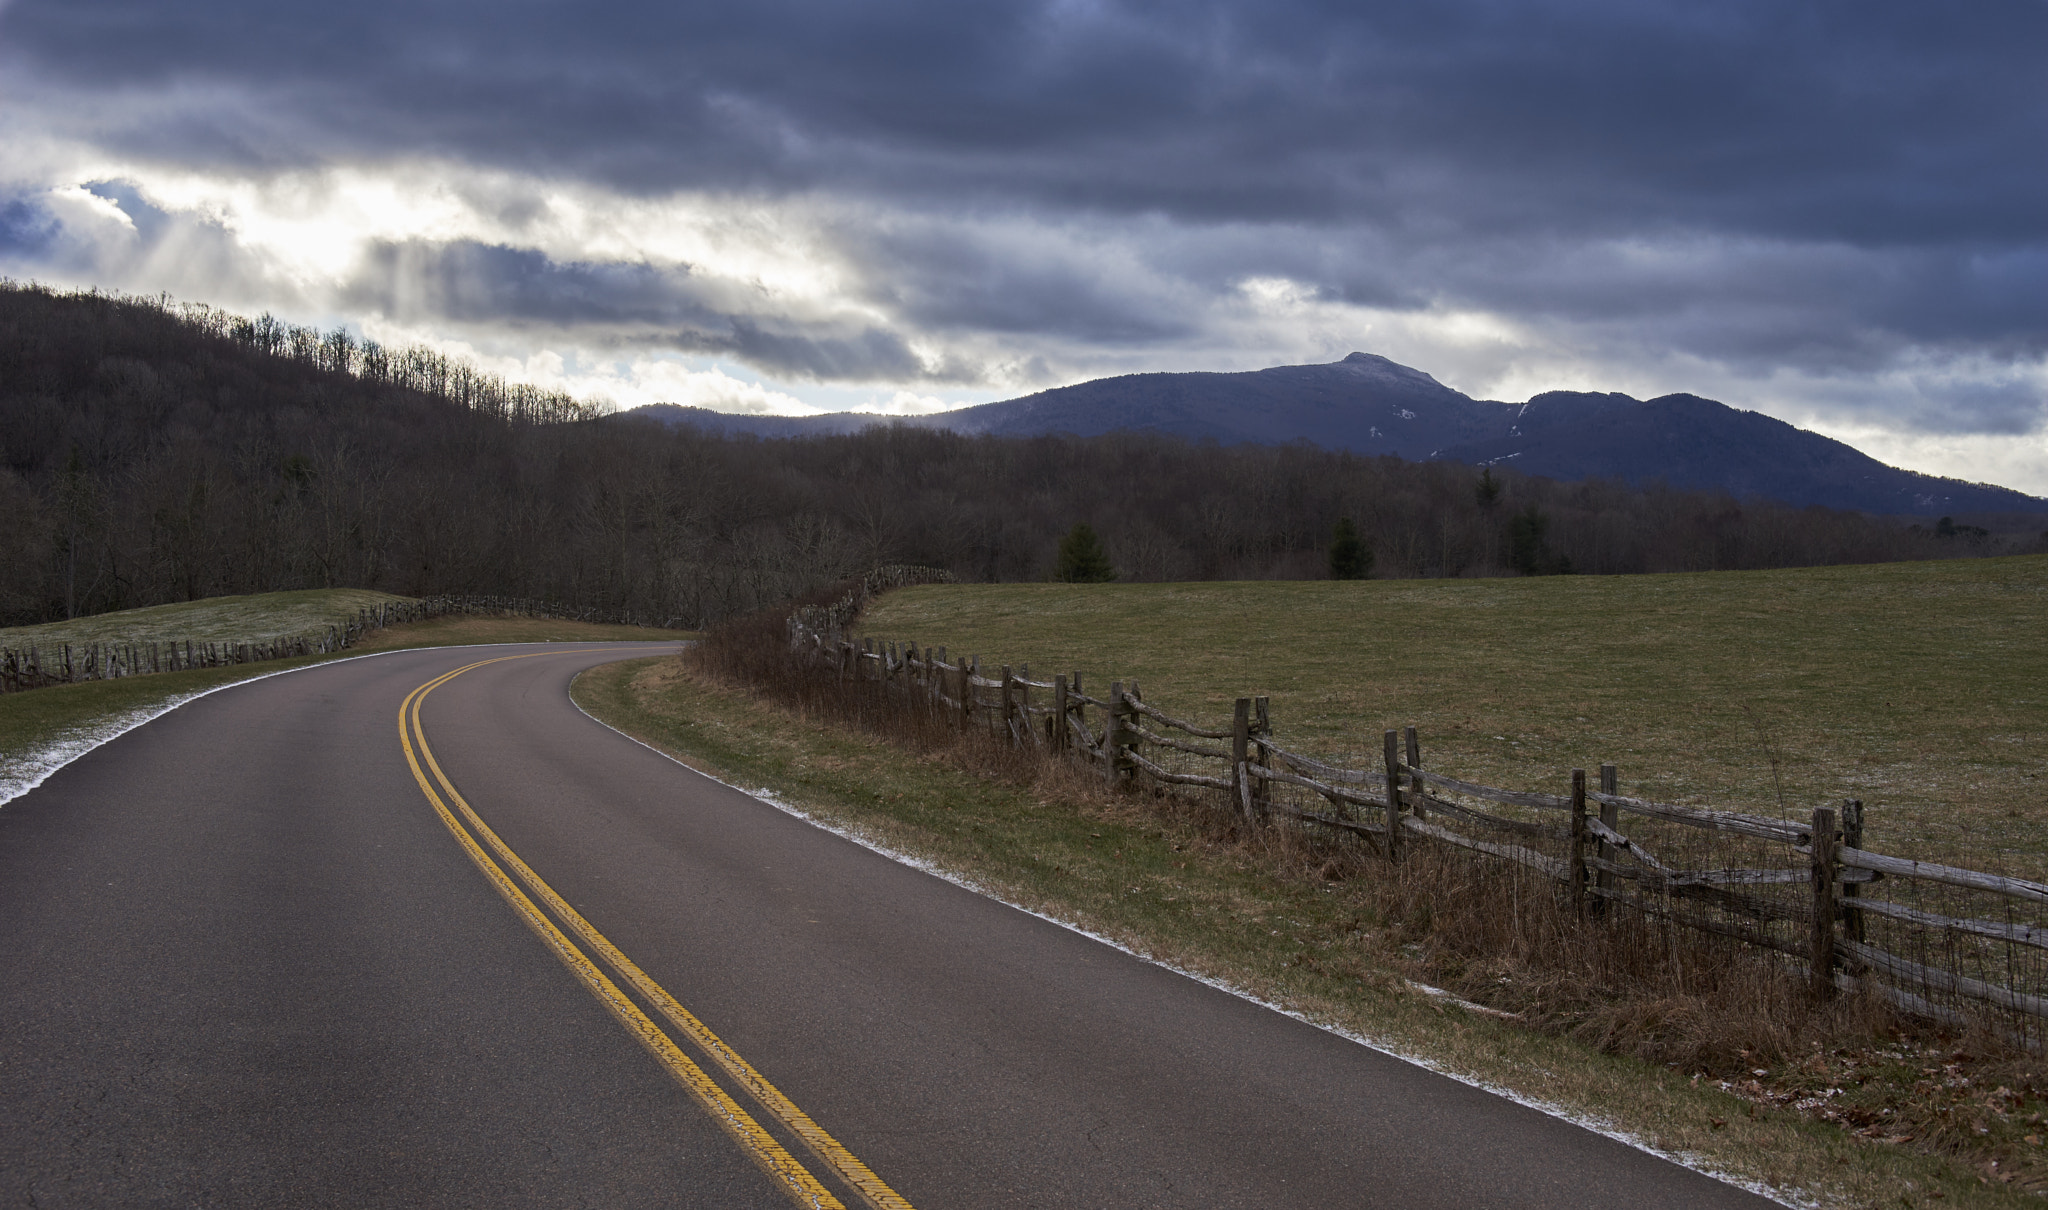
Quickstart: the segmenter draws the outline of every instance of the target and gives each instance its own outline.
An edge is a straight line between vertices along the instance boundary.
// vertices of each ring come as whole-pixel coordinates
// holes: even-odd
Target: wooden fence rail
[[[452,614],[514,615],[584,621],[628,620],[591,609],[574,609],[539,600],[499,596],[441,595],[360,608],[354,618],[325,627],[324,633],[291,635],[249,642],[162,640],[127,643],[59,644],[46,652],[38,647],[0,649],[0,694],[59,685],[187,669],[218,667],[336,652],[355,646],[368,634],[384,627]]]
[[[909,709],[1094,766],[1113,784],[1140,780],[1214,796],[1255,828],[1281,819],[1358,838],[1394,861],[1410,841],[1443,845],[1520,868],[1558,886],[1572,914],[1591,923],[1626,908],[1654,921],[1721,935],[1799,963],[1817,996],[1867,984],[1904,1011],[1951,1022],[1995,1016],[2001,1026],[2039,1047],[2048,1031],[2048,884],[1877,853],[1863,848],[1863,804],[1853,800],[1797,820],[1663,803],[1619,793],[1616,767],[1601,765],[1596,789],[1575,769],[1563,794],[1493,787],[1424,767],[1416,728],[1384,731],[1379,767],[1362,769],[1289,750],[1277,744],[1266,698],[1239,698],[1227,727],[1178,717],[1145,700],[1136,683],[1112,682],[1102,696],[1085,692],[1080,671],[1033,681],[1027,667],[1003,667],[992,677],[976,655],[949,660],[944,649],[840,636],[849,614],[820,629],[816,615],[791,618],[790,650],[802,663],[891,709]]]

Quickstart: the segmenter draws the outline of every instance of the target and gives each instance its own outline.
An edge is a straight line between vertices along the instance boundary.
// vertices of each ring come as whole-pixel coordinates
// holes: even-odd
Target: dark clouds
[[[391,152],[448,154],[509,167],[573,172],[632,189],[853,186],[929,199],[932,191],[1213,219],[1328,221],[1428,204],[1435,220],[1587,231],[1700,222],[1764,234],[1888,241],[2038,235],[2048,198],[2038,146],[2048,102],[2037,82],[2048,14],[2035,0],[1975,5],[1965,14],[1908,4],[1650,3],[1178,4],[998,3],[521,4],[367,3],[344,6],[15,0],[0,27],[16,63],[77,91],[176,98],[114,115],[106,133],[132,150],[282,163]]]
[[[1322,300],[1397,311],[1474,310],[1540,334],[1582,361],[1684,355],[1740,376],[1878,374],[1908,363],[2037,366],[2048,353],[2048,4],[1997,0],[1960,9],[1901,3],[1412,2],[1055,3],[796,0],[749,4],[427,3],[290,6],[244,0],[183,3],[17,0],[0,12],[0,54],[37,119],[59,136],[180,170],[251,174],[411,158],[656,199],[682,190],[733,198],[822,199],[862,218],[833,219],[845,309],[807,310],[756,298],[694,265],[614,253],[611,260],[494,237],[375,241],[339,296],[345,304],[423,320],[549,324],[745,359],[766,372],[827,380],[966,381],[991,348],[1025,359],[1055,346],[1135,355],[1196,347],[1245,279],[1284,276]],[[1958,389],[1949,412],[1901,405],[1901,422],[2009,433],[2042,422],[2039,394],[2001,379]],[[8,249],[55,237],[17,202],[0,216]],[[956,336],[980,351],[932,352]]]

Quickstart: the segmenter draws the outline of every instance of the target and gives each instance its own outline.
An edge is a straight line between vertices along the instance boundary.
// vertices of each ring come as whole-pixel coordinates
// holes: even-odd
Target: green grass
[[[324,635],[328,627],[353,621],[361,608],[411,600],[393,594],[361,589],[321,589],[222,597],[108,613],[32,626],[0,629],[0,648],[26,649],[33,645],[46,654],[65,644],[170,642],[253,642]]]
[[[1427,765],[1452,775],[1513,788],[1565,791],[1570,768],[1618,764],[1623,791],[1668,801],[1799,817],[1849,797],[1866,802],[1870,848],[2048,877],[2048,556],[1712,574],[1441,581],[925,586],[886,594],[854,628],[885,639],[947,645],[952,656],[980,653],[984,664],[1030,664],[1036,678],[1078,669],[1097,691],[1114,678],[1140,680],[1147,699],[1174,713],[1226,725],[1235,696],[1269,694],[1277,741],[1296,749],[1371,765],[1386,727],[1418,725]]]
[[[1021,786],[981,775],[957,754],[919,755],[705,682],[672,658],[603,665],[578,678],[572,693],[592,714],[741,787],[766,787],[815,817],[964,877],[1006,900],[1088,928],[1183,969],[1211,976],[1324,1023],[1345,1028],[1460,1074],[1624,1129],[1662,1150],[1834,1206],[2033,1205],[2014,1188],[1985,1184],[1966,1161],[1865,1140],[1791,1112],[1752,1107],[1700,1080],[1496,1019],[1425,994],[1401,977],[1397,939],[1373,914],[1364,881],[1329,884],[1311,876],[1277,877],[1272,866],[1142,797],[1111,798],[1079,787]],[[1132,599],[1146,590],[1114,589],[1108,595]]]

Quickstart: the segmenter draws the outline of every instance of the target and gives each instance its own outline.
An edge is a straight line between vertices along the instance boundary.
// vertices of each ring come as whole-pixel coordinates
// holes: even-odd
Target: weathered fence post
[[[1031,692],[1029,664],[1020,665],[1017,673],[1016,708],[1016,722],[1014,731],[1020,747],[1028,743],[1034,747],[1038,742],[1030,710]]]
[[[1617,794],[1618,778],[1617,767],[1609,762],[1600,765],[1600,791],[1604,796]],[[1599,815],[1601,823],[1611,831],[1618,831],[1618,808],[1610,802],[1601,802]],[[1611,844],[1603,837],[1595,850],[1598,857],[1604,863],[1612,863],[1617,855]],[[1604,868],[1597,872],[1596,885],[1602,892],[1612,891],[1613,873]],[[1592,904],[1593,913],[1597,916],[1605,915],[1608,903],[1607,895],[1603,895]]]
[[[1570,900],[1574,917],[1583,920],[1586,915],[1587,886],[1585,856],[1586,818],[1586,778],[1584,769],[1574,768],[1571,774],[1568,877]]]
[[[1117,782],[1122,741],[1120,718],[1122,713],[1123,681],[1114,681],[1111,686],[1106,713],[1105,735],[1103,743],[1106,782],[1113,788]]]
[[[1067,674],[1056,674],[1054,678],[1053,703],[1053,712],[1051,720],[1051,743],[1054,751],[1065,751],[1069,743],[1068,697],[1069,691]]]
[[[1400,844],[1400,770],[1398,732],[1389,728],[1384,733],[1383,741],[1385,804],[1386,853],[1389,860],[1398,860]]]
[[[1815,808],[1812,822],[1811,847],[1813,902],[1812,951],[1810,978],[1813,995],[1824,998],[1834,992],[1833,975],[1835,930],[1834,924],[1837,913],[1836,883],[1834,870],[1836,813],[1830,808]]]
[[[1143,700],[1138,681],[1134,679],[1127,684],[1124,698],[1119,699],[1124,708],[1124,716],[1128,724],[1119,732],[1124,740],[1123,753],[1134,753],[1142,742],[1136,731],[1139,715],[1138,705]],[[1141,772],[1135,762],[1127,759],[1124,763],[1127,776],[1136,784]]]
[[[1269,697],[1257,696],[1252,699],[1251,743],[1256,757],[1255,764],[1265,768],[1273,768],[1273,760],[1265,740],[1272,732],[1269,708]],[[1252,799],[1256,818],[1265,819],[1270,815],[1271,781],[1261,775],[1255,776],[1252,787]]]
[[[1232,737],[1232,780],[1240,812],[1249,822],[1255,819],[1247,769],[1250,753],[1251,721],[1251,698],[1240,697],[1235,700]]]
[[[1411,725],[1405,728],[1404,733],[1406,762],[1409,770],[1409,787],[1411,792],[1408,809],[1418,820],[1425,817],[1424,799],[1426,794],[1426,784],[1423,778],[1417,728]]]
[[[1839,884],[1839,892],[1843,901],[1841,914],[1844,938],[1860,943],[1866,941],[1863,912],[1853,904],[1860,896],[1860,883],[1843,881]],[[1861,850],[1863,843],[1863,805],[1860,800],[1851,799],[1844,802],[1841,824],[1843,847]]]
[[[998,726],[998,731],[1011,731],[1014,744],[1014,735],[1013,722],[1016,706],[1013,671],[1010,665],[1001,665],[1000,705],[1001,720]]]
[[[1072,700],[1083,694],[1083,680],[1080,672],[1076,669],[1068,676],[1068,688],[1073,712],[1070,725],[1079,727],[1089,738],[1091,742],[1093,737],[1086,721],[1086,705],[1084,701]],[[1087,749],[1081,748],[1082,753],[1085,757]]]

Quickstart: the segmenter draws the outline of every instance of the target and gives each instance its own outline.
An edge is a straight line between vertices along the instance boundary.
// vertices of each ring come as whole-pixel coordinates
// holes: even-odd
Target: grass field
[[[107,613],[60,622],[0,630],[0,648],[26,649],[32,645],[47,653],[63,644],[168,642],[252,642],[323,635],[329,626],[354,621],[359,609],[411,599],[381,592],[357,589],[323,589],[223,597]]]
[[[1035,678],[1078,669],[1098,691],[1112,678],[1139,680],[1148,699],[1175,713],[1226,724],[1235,696],[1269,694],[1278,742],[1309,752],[1373,763],[1383,728],[1418,725],[1427,764],[1446,773],[1506,787],[1565,791],[1570,768],[1618,764],[1623,791],[1668,801],[1799,817],[1849,797],[1866,801],[1871,848],[2033,876],[2048,875],[2048,556],[1689,575],[1437,581],[927,586],[887,593],[854,627],[859,634],[938,645],[994,663],[1031,664]]]

